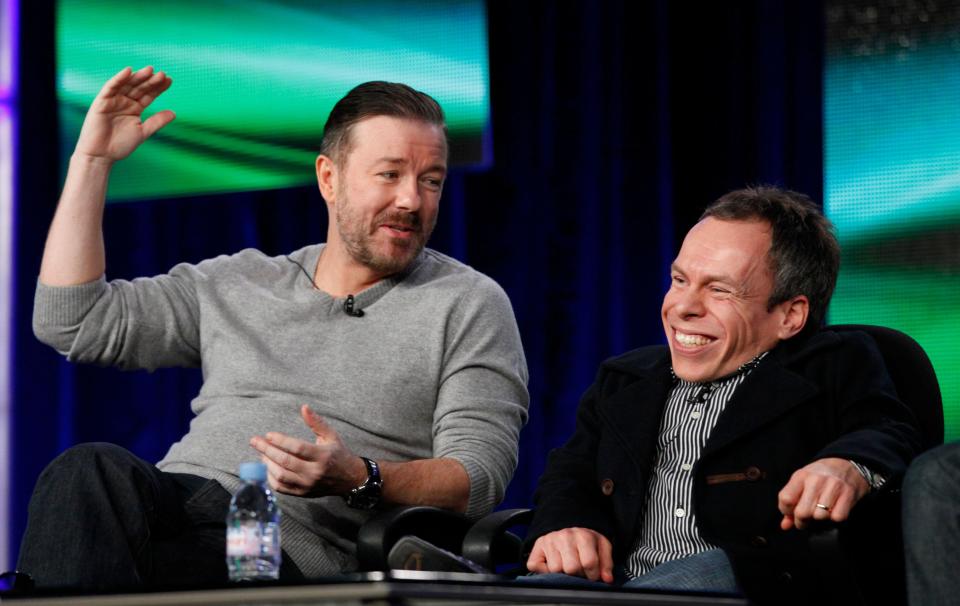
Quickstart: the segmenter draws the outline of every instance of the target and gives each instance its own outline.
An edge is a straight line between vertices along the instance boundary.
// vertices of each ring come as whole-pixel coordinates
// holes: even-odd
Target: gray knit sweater
[[[298,407],[306,402],[330,423],[353,452],[379,460],[401,461],[445,456],[462,462],[470,478],[469,516],[483,515],[499,502],[516,466],[518,436],[527,414],[527,369],[512,309],[504,292],[487,276],[427,248],[403,275],[388,278],[354,296],[364,317],[351,317],[342,310],[342,302],[313,287],[311,278],[323,244],[272,258],[252,249],[191,265],[179,264],[166,275],[132,280],[97,281],[72,287],[37,286],[33,321],[36,336],[74,361],[145,370],[168,366],[201,366],[205,382],[191,406],[195,415],[188,432],[157,465],[164,471],[190,473],[217,480],[231,492],[240,485],[236,475],[239,463],[259,456],[248,444],[250,436],[276,430],[312,442],[313,436],[300,417]],[[355,531],[369,514],[348,508],[340,497],[305,498],[281,495],[283,548],[307,576],[318,576],[355,568]]]

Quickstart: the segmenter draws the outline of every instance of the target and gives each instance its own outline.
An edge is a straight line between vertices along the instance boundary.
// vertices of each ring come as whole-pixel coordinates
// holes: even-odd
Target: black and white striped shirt
[[[723,410],[737,388],[767,353],[763,353],[742,366],[732,375],[707,383],[695,383],[677,379],[667,400],[660,425],[657,446],[657,457],[652,470],[647,490],[641,531],[633,551],[626,561],[626,574],[635,577],[644,574],[659,564],[705,551],[717,547],[703,540],[697,529],[693,509],[693,479],[692,470]]]

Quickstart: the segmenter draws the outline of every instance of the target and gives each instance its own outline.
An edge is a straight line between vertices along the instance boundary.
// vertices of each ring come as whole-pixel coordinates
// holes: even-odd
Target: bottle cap
[[[245,462],[240,464],[239,469],[239,475],[241,480],[248,481],[252,481],[265,482],[267,475],[267,470],[266,465],[260,462]]]

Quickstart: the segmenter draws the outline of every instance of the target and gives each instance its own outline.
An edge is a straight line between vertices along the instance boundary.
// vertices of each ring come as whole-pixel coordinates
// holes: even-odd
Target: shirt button
[[[684,471],[690,471],[692,468],[692,464],[688,463],[685,463],[681,464],[681,469]]]
[[[701,416],[701,412],[699,411],[693,411],[692,413],[691,411],[690,417],[694,419],[699,419]]]
[[[611,496],[614,491],[615,485],[612,479],[606,478],[601,483],[601,491],[603,495],[607,496]]]
[[[684,509],[682,508],[677,508],[674,513],[676,517],[680,518],[684,517],[686,513]]]

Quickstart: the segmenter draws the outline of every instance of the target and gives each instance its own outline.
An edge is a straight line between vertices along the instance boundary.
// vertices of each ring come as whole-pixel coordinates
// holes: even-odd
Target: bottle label
[[[227,553],[228,557],[259,556],[261,553],[261,549],[264,542],[263,538],[272,539],[270,536],[262,537],[260,524],[255,523],[250,523],[229,527],[227,533]],[[266,534],[273,534],[268,531]]]

